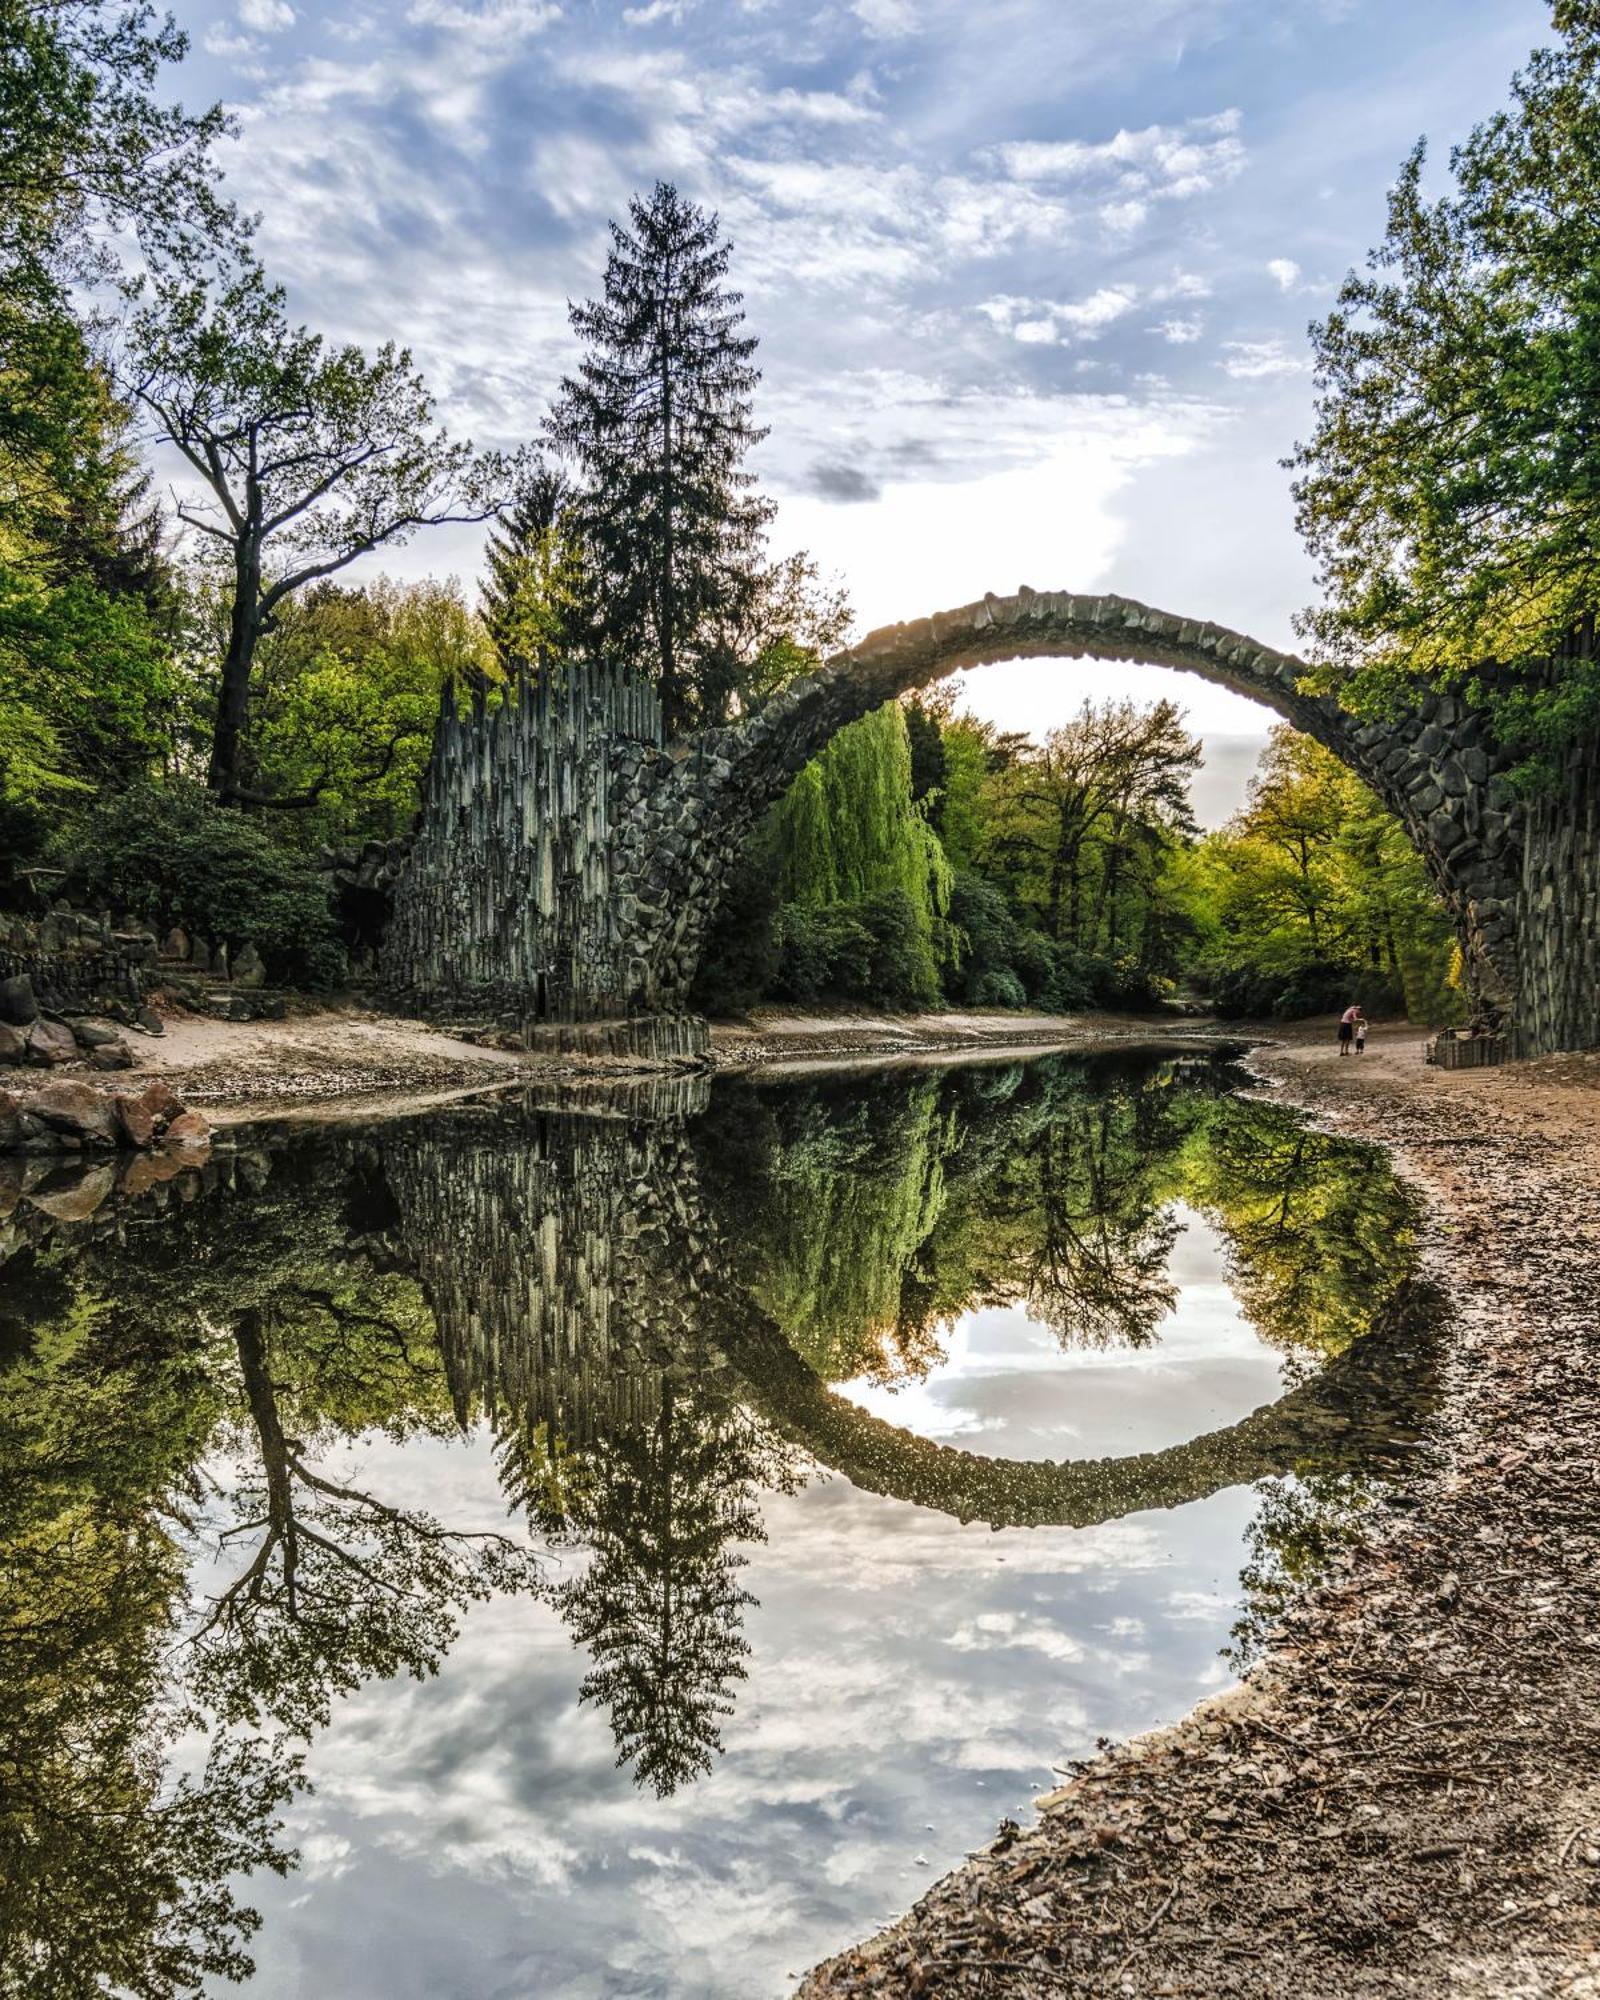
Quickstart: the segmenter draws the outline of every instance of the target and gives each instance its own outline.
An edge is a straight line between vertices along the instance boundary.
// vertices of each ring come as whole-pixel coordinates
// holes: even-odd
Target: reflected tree
[[[1231,1283],[1243,1311],[1263,1338],[1287,1351],[1318,1359],[1341,1353],[1372,1329],[1415,1268],[1416,1204],[1375,1149],[1312,1131],[1277,1105],[1225,1096],[1214,1101],[1185,1158],[1181,1185],[1188,1199],[1215,1219],[1225,1242]]]
[[[401,1435],[421,1427],[442,1379],[436,1352],[412,1368],[409,1330],[386,1314],[344,1305],[328,1289],[291,1284],[284,1291],[285,1320],[258,1306],[239,1312],[232,1327],[245,1420],[239,1426],[238,1482],[217,1495],[234,1517],[217,1535],[227,1559],[249,1550],[235,1576],[212,1600],[193,1637],[197,1686],[220,1713],[233,1720],[272,1716],[303,1736],[327,1722],[333,1700],[373,1677],[431,1675],[452,1643],[465,1606],[497,1593],[532,1589],[538,1581],[537,1557],[527,1544],[497,1531],[449,1528],[423,1510],[395,1505],[366,1488],[330,1477],[317,1462],[338,1444],[376,1427]],[[307,1316],[340,1329],[343,1384],[388,1391],[380,1399],[348,1405],[336,1420],[307,1388],[322,1387],[315,1371],[296,1382],[293,1331]]]
[[[1223,1656],[1241,1676],[1266,1652],[1271,1633],[1307,1583],[1323,1573],[1339,1550],[1357,1538],[1377,1494],[1376,1482],[1357,1472],[1333,1472],[1264,1480],[1256,1485],[1259,1507],[1246,1530],[1247,1560],[1240,1577],[1244,1603]]]
[[[298,1763],[281,1742],[256,1734],[216,1741],[198,1768],[176,1775],[166,1767],[176,1743],[202,1719],[169,1666],[186,1611],[184,1534],[195,1499],[193,1474],[219,1406],[205,1354],[149,1339],[129,1313],[56,1270],[35,1297],[37,1317],[13,1306],[12,1331],[25,1334],[0,1373],[0,1995],[72,1995],[114,1991],[155,2000],[194,1992],[206,1978],[245,1978],[253,1968],[246,1946],[259,1921],[232,1885],[255,1868],[287,1868],[278,1812],[298,1782]]]
[[[745,1677],[742,1613],[754,1600],[737,1578],[746,1560],[739,1548],[766,1539],[758,1500],[764,1490],[792,1487],[801,1477],[796,1459],[763,1426],[723,1399],[701,1396],[664,1375],[654,1421],[620,1430],[595,1444],[584,1478],[569,1489],[574,1505],[569,1531],[589,1552],[585,1570],[550,1594],[576,1641],[589,1649],[592,1664],[579,1689],[580,1699],[608,1710],[620,1765],[632,1763],[636,1782],[664,1797],[710,1768],[721,1747],[720,1723],[733,1712],[731,1688]]]

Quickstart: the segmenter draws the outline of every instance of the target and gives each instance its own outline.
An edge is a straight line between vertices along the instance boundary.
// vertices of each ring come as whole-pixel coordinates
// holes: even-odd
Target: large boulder
[[[0,1022],[0,1065],[15,1066],[25,1063],[27,1056],[26,1036],[19,1028],[7,1022]]]
[[[149,1148],[172,1121],[184,1113],[184,1105],[164,1079],[154,1078],[140,1090],[115,1092],[112,1100],[123,1132],[128,1142],[139,1148]]]
[[[162,960],[170,962],[183,962],[188,960],[190,949],[190,942],[188,936],[180,927],[174,926],[160,945],[159,954]]]
[[[114,1146],[121,1142],[123,1132],[114,1101],[90,1083],[73,1079],[57,1079],[45,1085],[29,1099],[27,1109],[52,1130],[74,1136],[84,1143]]]
[[[90,1050],[89,1057],[92,1067],[103,1072],[128,1070],[134,1067],[134,1054],[125,1041],[118,1037],[109,1042],[99,1044]]]
[[[0,1020],[17,1026],[26,1027],[38,1018],[39,1006],[30,977],[25,972],[0,980]]]
[[[33,1022],[27,1032],[27,1058],[30,1064],[41,1067],[52,1067],[71,1062],[77,1058],[78,1046],[71,1029],[63,1023],[41,1018]]]

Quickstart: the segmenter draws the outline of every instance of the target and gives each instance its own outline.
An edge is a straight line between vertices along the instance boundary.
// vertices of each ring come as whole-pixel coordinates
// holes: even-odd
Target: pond
[[[1377,1152],[1310,1132],[1216,1058],[1137,1052],[841,1074],[680,1078],[569,1095],[529,1089],[370,1124],[241,1128],[204,1168],[92,1200],[67,1179],[33,1186],[0,1229],[1,1950],[52,1990],[219,1991],[250,1970],[260,1995],[660,1996],[781,1994],[811,1962],[887,1920],[1106,1737],[1169,1722],[1234,1678],[1284,1604],[1413,1452],[1433,1389],[1437,1308],[1415,1273],[1416,1215]]]

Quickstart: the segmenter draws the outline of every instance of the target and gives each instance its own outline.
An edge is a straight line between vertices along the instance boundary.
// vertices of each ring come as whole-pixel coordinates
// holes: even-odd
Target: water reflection
[[[818,1465],[933,1520],[1078,1529],[1267,1480],[1245,1583],[1265,1623],[1332,1533],[1332,1518],[1415,1433],[1430,1390],[1433,1308],[1412,1271],[1413,1214],[1376,1156],[1233,1094],[1217,1064],[1048,1061],[844,1079],[625,1087],[581,1110],[533,1092],[355,1131],[253,1133],[233,1157],[72,1225],[25,1201],[4,1227],[0,1370],[0,1721],[7,1775],[0,1839],[0,1963],[48,1966],[57,1991],[104,1981],[158,1994],[243,1970],[254,1914],[228,1885],[247,1870],[289,1866],[278,1819],[337,1703],[370,1682],[437,1672],[473,1602],[532,1596],[558,1616],[585,1659],[572,1676],[637,1784],[662,1800],[711,1772],[751,1662],[749,1560]],[[1175,1305],[1174,1240],[1188,1211],[1217,1232],[1231,1285],[1263,1339],[1295,1357],[1288,1394],[1236,1422],[1165,1449],[1096,1460],[974,1454],[872,1413],[830,1384],[927,1380],[973,1312],[1019,1311],[1066,1350],[1148,1348]],[[420,1507],[430,1442],[488,1424],[507,1520],[475,1502]],[[968,1650],[1010,1646],[1030,1615],[1016,1607],[957,1624]]]

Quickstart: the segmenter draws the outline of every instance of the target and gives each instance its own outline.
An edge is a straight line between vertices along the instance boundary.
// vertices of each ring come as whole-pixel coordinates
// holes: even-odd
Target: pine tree
[[[527,666],[537,670],[566,647],[578,596],[578,567],[568,515],[576,496],[574,483],[559,463],[536,456],[520,476],[513,497],[484,548],[486,573],[480,587],[480,611],[507,678],[513,678]]]
[[[547,426],[552,443],[574,455],[583,475],[583,492],[573,509],[581,531],[589,621],[597,648],[649,675],[660,693],[669,732],[722,718],[734,692],[729,635],[747,626],[763,588],[764,529],[772,514],[741,461],[765,433],[752,424],[756,340],[742,333],[741,295],[723,285],[731,250],[718,237],[718,221],[660,182],[649,200],[630,203],[631,229],[614,224],[602,299],[570,307],[571,324],[586,345],[577,377],[564,380]]]

